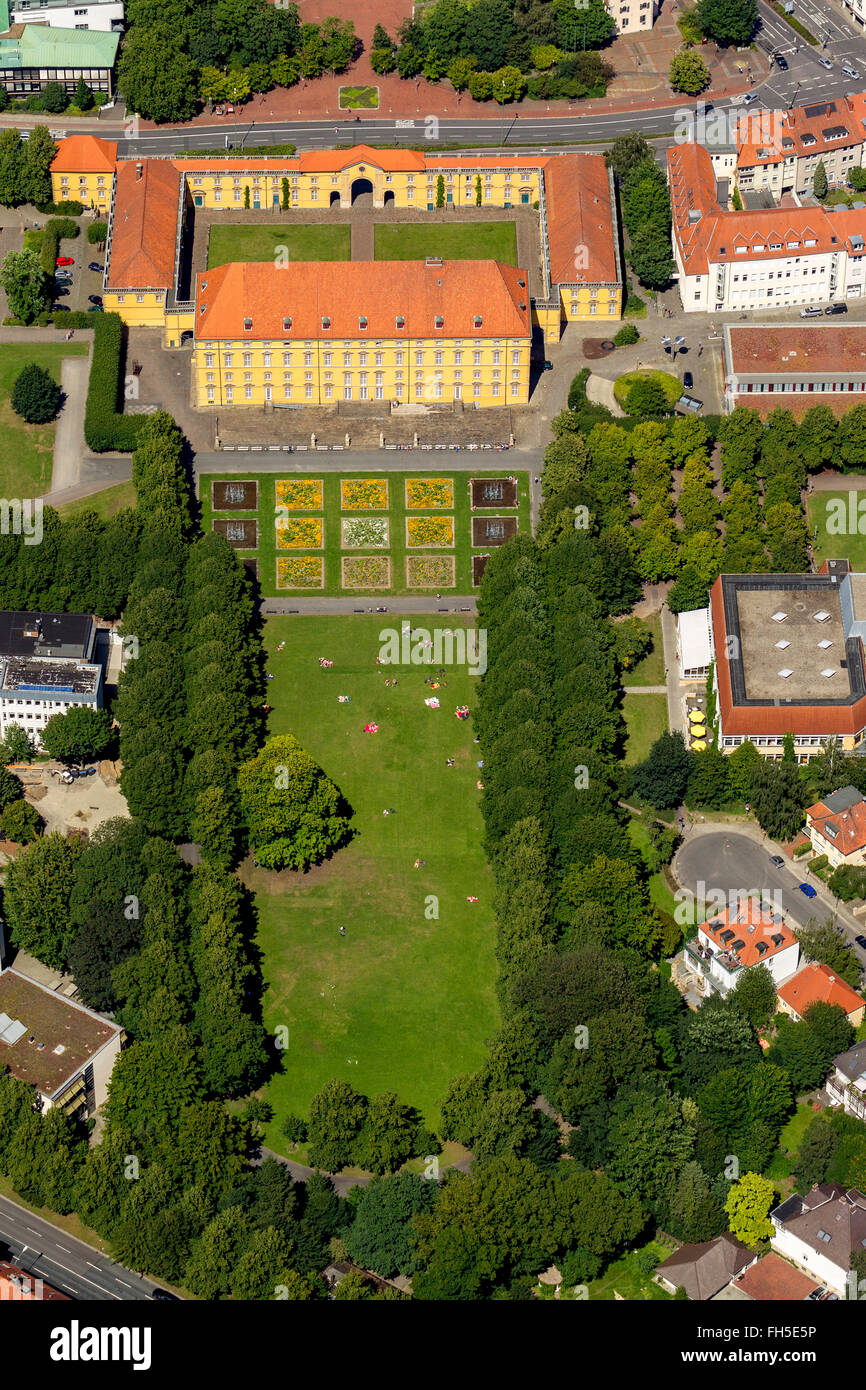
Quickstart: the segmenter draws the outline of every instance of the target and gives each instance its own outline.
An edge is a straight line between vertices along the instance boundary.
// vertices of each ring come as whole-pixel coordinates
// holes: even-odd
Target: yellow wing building
[[[193,341],[194,400],[201,408],[280,401],[313,405],[343,400],[466,401],[480,407],[527,403],[533,325],[548,343],[558,342],[565,323],[598,321],[603,335],[622,317],[623,281],[613,180],[602,155],[516,156],[427,155],[419,150],[375,150],[367,146],[273,158],[116,159],[116,146],[88,135],[63,140],[51,171],[55,198],[78,197],[109,217],[103,304],[130,325],[161,328],[166,349]],[[441,209],[529,207],[537,213],[537,265],[530,274],[494,261],[361,262],[239,263],[191,274],[188,265],[197,208],[243,214],[266,210],[290,222],[293,212],[349,208],[360,194],[371,195],[373,206],[442,215]]]

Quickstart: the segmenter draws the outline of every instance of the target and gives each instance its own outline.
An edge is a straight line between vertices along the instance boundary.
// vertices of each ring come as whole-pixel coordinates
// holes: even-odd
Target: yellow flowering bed
[[[454,497],[453,478],[434,478],[432,479],[407,479],[405,483],[406,501],[406,509],[451,509],[454,505]]]
[[[454,546],[454,517],[447,517],[409,517],[406,522],[407,545],[413,547],[442,546]]]
[[[390,559],[382,556],[365,556],[361,557],[343,557],[342,562],[342,584],[343,588],[364,589],[382,589],[390,587]]]
[[[290,518],[277,521],[277,549],[310,549],[321,548],[323,544],[323,522],[321,518]]]
[[[341,480],[341,510],[388,510],[388,484],[386,479],[363,479],[361,480]]]
[[[299,588],[320,589],[324,587],[324,559],[317,557],[304,556],[277,559],[277,588]]]
[[[304,479],[279,480],[276,484],[276,504],[291,510],[321,510],[323,506],[323,480]]]
[[[437,590],[455,586],[455,561],[453,557],[409,556],[406,560],[406,586],[411,589],[428,588]]]

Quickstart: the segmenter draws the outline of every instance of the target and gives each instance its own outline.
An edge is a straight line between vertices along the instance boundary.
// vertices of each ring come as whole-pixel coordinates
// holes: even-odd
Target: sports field
[[[516,226],[512,221],[499,222],[431,223],[403,223],[375,226],[375,259],[380,260],[423,260],[430,256],[446,259],[494,259],[513,266],[517,264]]]
[[[497,540],[474,540],[473,525],[482,526],[482,512],[471,511],[470,478],[517,478],[516,506],[486,507],[483,518],[498,519],[505,529],[530,530],[529,476],[505,464],[497,470],[448,471],[449,451],[441,451],[442,468],[429,474],[384,471],[370,474],[303,473],[262,474],[214,473],[200,476],[202,526],[206,532],[229,523],[258,523],[253,543],[237,546],[240,557],[258,561],[258,578],[264,596],[300,594],[334,596],[443,593],[464,596],[478,591],[473,582],[473,556],[490,553]],[[212,507],[214,481],[237,483],[243,476],[257,483],[257,507],[235,511]],[[510,457],[479,450],[478,461]]]
[[[267,1145],[288,1153],[280,1128],[287,1113],[306,1115],[311,1097],[332,1077],[342,1078],[367,1095],[390,1089],[420,1109],[432,1125],[450,1077],[477,1068],[497,1023],[491,877],[481,847],[477,757],[473,723],[455,719],[456,705],[476,706],[478,680],[463,667],[448,667],[438,709],[427,708],[429,666],[377,666],[381,631],[402,621],[391,616],[275,617],[265,623],[270,734],[293,732],[341,789],[354,809],[355,839],[330,861],[304,875],[251,869],[246,880],[255,891],[265,983],[264,1018],[270,1032],[282,1024],[290,1030],[284,1070],[265,1089],[276,1115],[266,1134]],[[378,723],[379,733],[364,734],[367,722]],[[329,670],[318,667],[319,656],[334,662]],[[441,620],[455,628],[459,620],[451,615]]]
[[[281,222],[275,225],[259,225],[219,223],[211,226],[208,244],[208,269],[234,262],[254,262],[275,261],[278,255],[293,261],[333,261],[350,259],[350,229],[348,225],[334,225],[322,224],[304,225]]]

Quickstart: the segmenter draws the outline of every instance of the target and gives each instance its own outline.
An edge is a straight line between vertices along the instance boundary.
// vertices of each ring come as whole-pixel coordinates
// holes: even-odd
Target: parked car
[[[782,856],[776,855],[770,856],[770,861],[775,867],[780,868],[784,867],[785,862]]]
[[[73,278],[71,272],[61,270],[55,272],[55,281],[60,284],[71,284]]]
[[[802,881],[798,886],[799,889],[807,898],[812,899],[817,896],[815,888],[811,885]]]
[[[848,306],[843,303],[836,303],[828,306],[825,310],[825,315],[831,315],[846,314],[848,311]]]
[[[104,308],[102,304],[92,304],[88,306],[87,312],[92,313],[100,312],[104,312]]]
[[[69,287],[61,286],[55,289],[55,296],[59,298],[67,297],[70,293]]]
[[[787,71],[789,67],[787,60],[783,54],[778,53],[774,55],[777,66],[783,71]]]
[[[684,371],[682,383],[684,388],[689,389],[693,388],[693,375],[691,371]]]
[[[74,258],[66,256],[58,256],[56,260],[56,266],[61,267],[66,267],[74,265]]]
[[[855,936],[855,942],[861,949],[866,950],[866,936],[862,934]]]
[[[826,58],[819,58],[819,64],[827,70],[832,70],[833,66],[832,61]]]
[[[820,306],[814,305],[808,305],[800,311],[800,317],[803,319],[823,316],[823,312]]]
[[[103,307],[103,300],[101,296],[97,295],[91,295],[87,297],[89,303],[98,307]]]
[[[676,409],[678,410],[696,413],[702,409],[703,402],[687,394],[683,394],[676,403]]]
[[[95,262],[91,262],[88,267],[91,271],[99,273],[103,273],[104,269],[104,266],[100,264]]]

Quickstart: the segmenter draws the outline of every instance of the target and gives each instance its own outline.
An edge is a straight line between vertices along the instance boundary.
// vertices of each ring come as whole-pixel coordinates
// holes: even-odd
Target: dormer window
[[[434,317],[434,326],[436,329],[440,329],[444,328],[444,318],[438,315]]]
[[[481,329],[483,321],[481,315],[475,315],[473,319],[473,327],[476,329]]]
[[[359,329],[365,330],[368,326],[368,320],[366,316],[359,316]]]
[[[330,316],[323,316],[321,322],[323,331],[331,328],[331,320]]]
[[[405,329],[405,316],[401,315],[397,315],[395,321],[396,329]]]
[[[292,317],[283,317],[283,330],[286,331],[290,330],[292,326]]]
[[[252,318],[244,318],[244,331],[251,331],[253,325]]]

